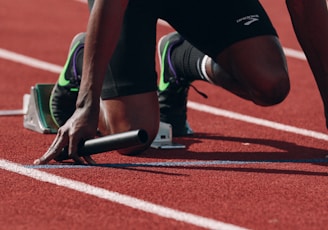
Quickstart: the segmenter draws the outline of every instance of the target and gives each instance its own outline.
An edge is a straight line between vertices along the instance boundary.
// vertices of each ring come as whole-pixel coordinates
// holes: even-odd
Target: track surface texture
[[[328,137],[323,114],[323,106],[311,72],[294,35],[284,1],[261,0],[278,31],[287,56],[291,80],[291,92],[284,102],[274,107],[262,108],[243,100],[220,88],[200,82],[194,84],[210,97],[206,100],[190,89],[188,116],[189,121],[196,133],[193,137],[173,139],[174,141],[186,145],[186,149],[170,150],[150,149],[140,156],[123,156],[114,151],[96,155],[95,160],[100,164],[93,166],[81,166],[69,164],[51,164],[39,167],[33,166],[31,162],[46,151],[55,136],[36,133],[23,128],[23,115],[4,115],[4,113],[23,109],[23,95],[30,93],[30,87],[38,83],[55,83],[66,58],[71,39],[77,33],[85,30],[88,18],[88,9],[85,2],[72,0],[0,0],[0,95],[0,138],[0,223],[1,229],[168,229],[299,229],[325,229],[328,225],[328,174],[327,143]],[[160,20],[158,26],[158,39],[173,29]]]

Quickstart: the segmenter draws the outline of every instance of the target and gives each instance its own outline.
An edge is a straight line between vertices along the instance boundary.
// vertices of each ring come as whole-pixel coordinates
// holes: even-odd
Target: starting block
[[[170,124],[162,122],[160,122],[159,130],[156,137],[152,143],[151,146],[152,148],[161,149],[179,149],[187,147],[184,145],[172,142],[172,127]]]
[[[56,134],[58,130],[57,126],[53,120],[50,113],[49,103],[50,97],[54,84],[37,84],[31,87],[30,94],[25,94],[23,100],[24,119],[23,120],[24,127],[28,129],[39,133],[46,134]],[[160,125],[158,133],[151,145],[152,148],[161,149],[178,149],[185,148],[185,145],[180,144],[172,142],[172,126],[169,124],[160,121]]]
[[[52,118],[50,113],[49,102],[50,97],[54,84],[37,84],[31,87],[30,94],[24,95],[23,107],[26,108],[26,114],[24,114],[24,118],[23,123],[25,128],[41,133],[46,134],[53,134],[57,133],[58,127],[54,122]]]

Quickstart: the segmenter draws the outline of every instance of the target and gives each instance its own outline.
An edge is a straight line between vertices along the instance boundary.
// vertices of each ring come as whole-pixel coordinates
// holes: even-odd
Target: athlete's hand
[[[79,164],[95,164],[95,161],[89,156],[78,157],[78,146],[81,141],[85,141],[93,138],[96,136],[98,121],[98,114],[100,113],[91,109],[78,108],[71,117],[63,126],[59,128],[57,135],[55,139],[48,149],[44,155],[34,161],[34,164],[38,165],[42,164],[46,164],[53,159],[60,156],[64,148],[68,148],[68,157],[72,159]]]

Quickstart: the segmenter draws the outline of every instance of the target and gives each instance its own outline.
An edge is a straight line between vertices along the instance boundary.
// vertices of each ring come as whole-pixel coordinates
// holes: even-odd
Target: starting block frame
[[[31,87],[30,94],[24,94],[23,107],[27,108],[26,110],[26,114],[24,114],[23,124],[25,128],[41,133],[46,134],[53,134],[57,133],[58,127],[54,122],[52,118],[50,113],[49,102],[50,97],[54,84],[37,84]]]
[[[58,130],[58,127],[53,120],[51,116],[49,105],[50,96],[53,88],[55,84],[43,84],[41,83],[31,87],[30,94],[25,94],[23,100],[23,107],[25,111],[23,122],[24,127],[28,129],[39,133],[46,134],[56,134]],[[157,149],[181,149],[187,147],[184,145],[172,142],[173,137],[172,134],[172,125],[162,122],[160,122],[159,130],[157,135],[153,142],[152,141],[151,147]]]

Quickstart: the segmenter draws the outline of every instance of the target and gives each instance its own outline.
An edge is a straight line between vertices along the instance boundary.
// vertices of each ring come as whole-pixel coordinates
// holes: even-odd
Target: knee
[[[304,7],[304,2],[299,0],[286,0],[286,5],[289,11],[292,15],[301,13],[303,11]]]
[[[287,6],[293,6],[297,4],[298,4],[299,0],[285,0]]]
[[[159,129],[159,119],[147,119],[148,122],[140,124],[129,123],[125,121],[121,122],[115,121],[117,122],[112,122],[104,128],[102,125],[102,129],[99,129],[101,135],[108,135],[120,133],[129,131],[134,130],[142,130],[146,132],[139,132],[141,136],[135,137],[134,136],[134,140],[139,143],[137,143],[133,146],[130,145],[125,148],[122,148],[117,150],[120,154],[125,155],[138,155],[142,153],[148,149],[151,145],[153,141],[156,137]],[[139,141],[137,141],[137,138],[139,138]]]
[[[254,99],[253,100],[255,104],[262,106],[271,106],[276,105],[282,102],[287,96],[290,90],[290,84],[289,80],[288,75],[283,74],[280,78],[276,76],[269,81],[269,80],[260,85],[260,87],[252,91],[251,93]]]
[[[159,112],[158,101],[156,92],[148,92],[150,93],[139,94],[105,100],[102,103],[101,111],[105,111],[101,114],[103,119],[99,120],[104,123],[105,131],[110,134],[124,132],[129,130],[133,130],[142,129],[146,131],[148,137],[146,142],[139,145],[133,146],[128,146],[124,149],[118,151],[125,155],[133,155],[138,154],[149,148],[152,142],[155,138],[158,132],[159,126]]]
[[[125,123],[124,126],[120,126],[122,127],[126,127],[124,129],[128,130],[132,130],[141,129],[145,131],[145,135],[143,138],[144,140],[137,145],[122,149],[118,151],[120,154],[127,155],[138,155],[149,149],[153,141],[156,137],[159,129],[159,120],[158,116],[149,116],[148,119],[143,119],[136,122],[130,121],[130,123]]]

